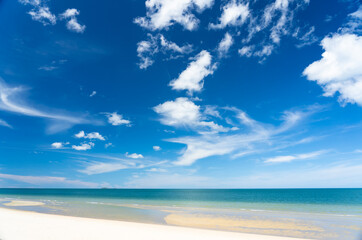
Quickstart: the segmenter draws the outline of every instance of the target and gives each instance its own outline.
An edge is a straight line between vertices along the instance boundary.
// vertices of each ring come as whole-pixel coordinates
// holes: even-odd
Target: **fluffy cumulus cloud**
[[[49,25],[55,25],[58,19],[67,21],[66,26],[68,30],[73,31],[79,33],[83,33],[85,29],[85,25],[82,25],[78,22],[77,17],[80,13],[79,10],[72,8],[68,9],[57,17],[56,15],[52,13],[47,5],[47,1],[37,0],[19,0],[20,4],[29,5],[34,8],[27,13],[32,17],[33,21],[34,20],[42,23],[44,26]]]
[[[212,121],[205,121],[206,117],[202,114],[200,110],[200,106],[197,105],[189,99],[181,97],[176,99],[175,101],[168,101],[153,108],[155,112],[161,116],[160,121],[164,125],[176,127],[190,128],[202,132],[206,129],[218,132],[224,132],[230,130],[221,126]]]
[[[233,0],[229,2],[222,8],[222,13],[219,19],[219,23],[215,24],[210,24],[209,27],[213,29],[219,29],[224,28],[228,26],[239,26],[243,24],[246,20],[249,15],[250,11],[249,10],[248,4],[245,4],[240,1],[236,0]]]
[[[95,145],[94,143],[90,142],[88,143],[83,143],[79,145],[72,145],[72,148],[75,150],[80,151],[84,151],[92,149]]]
[[[130,154],[127,152],[125,155],[126,157],[134,159],[144,158],[145,157],[141,154],[134,153]]]
[[[322,87],[324,91],[324,96],[332,96],[338,92],[339,94],[339,100],[342,104],[351,103],[356,103],[362,106],[362,37],[355,34],[345,33],[347,34],[335,34],[324,38],[321,43],[324,50],[324,52],[321,59],[312,63],[305,69],[303,73],[307,78],[309,80],[314,81]]]
[[[161,34],[151,35],[153,34],[147,34],[147,40],[142,41],[138,42],[137,47],[137,55],[140,59],[139,65],[140,69],[146,69],[154,63],[154,59],[155,55],[159,53],[166,54],[170,54],[169,59],[177,58],[189,53],[192,51],[192,45],[187,44],[180,46],[173,42],[168,40]]]
[[[234,42],[233,38],[229,33],[225,33],[225,34],[224,38],[220,41],[217,49],[218,51],[219,57],[227,56],[226,55]]]
[[[56,16],[50,12],[49,8],[47,7],[37,7],[28,12],[30,16],[31,16],[33,20],[41,22],[44,26],[51,24],[51,25],[55,25],[56,23]]]
[[[204,83],[204,78],[213,73],[217,65],[212,64],[212,56],[208,51],[204,50],[199,53],[183,72],[179,76],[178,78],[171,81],[170,86],[175,90],[187,90],[191,94],[194,92],[198,92],[202,90]]]
[[[77,17],[80,13],[80,11],[76,9],[72,8],[73,9],[68,9],[63,13],[59,15],[61,20],[62,19],[63,19],[67,21],[66,26],[68,30],[73,31],[79,33],[83,33],[85,30],[86,26],[84,25],[82,25],[78,22]]]
[[[106,140],[105,139],[102,135],[97,132],[94,132],[86,134],[84,131],[80,131],[80,132],[74,135],[77,138],[83,138],[92,140],[93,139],[97,139],[102,141]]]
[[[108,121],[111,125],[115,126],[124,125],[130,126],[131,122],[131,121],[128,120],[123,118],[123,115],[116,113],[118,112],[115,112],[111,113],[107,113],[106,116],[108,117]]]
[[[156,151],[160,151],[161,149],[161,147],[159,146],[153,146],[153,150]]]
[[[294,155],[290,155],[280,156],[269,158],[264,161],[264,163],[281,163],[290,162],[296,160],[303,160],[315,158],[327,152],[324,150],[320,150],[322,151],[319,151],[308,153]]]
[[[69,142],[64,143],[62,142],[55,142],[51,144],[51,147],[54,149],[63,149],[65,146],[66,145],[70,144],[69,143]]]
[[[147,0],[145,3],[147,11],[146,13],[146,17],[139,17],[134,20],[135,23],[145,28],[152,30],[159,30],[167,28],[171,26],[176,23],[182,25],[185,29],[189,30],[193,30],[197,28],[199,21],[192,12],[196,10],[196,11],[200,13],[213,5],[213,0],[181,0],[177,1],[171,0]]]

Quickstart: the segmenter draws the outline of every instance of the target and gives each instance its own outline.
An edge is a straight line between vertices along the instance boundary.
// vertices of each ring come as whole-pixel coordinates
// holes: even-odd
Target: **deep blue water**
[[[89,198],[124,199],[129,200],[151,200],[188,202],[186,201],[209,202],[251,203],[270,203],[305,204],[331,204],[362,205],[362,188],[357,189],[0,189],[0,196],[23,196],[54,197]]]

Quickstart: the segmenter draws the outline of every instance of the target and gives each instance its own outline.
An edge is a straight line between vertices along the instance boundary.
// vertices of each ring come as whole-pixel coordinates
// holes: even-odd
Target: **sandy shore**
[[[15,207],[24,206],[39,206],[46,205],[42,202],[30,201],[12,201],[8,203],[5,203],[2,205]]]
[[[239,233],[218,231],[160,225],[136,223],[118,221],[62,216],[15,210],[0,208],[0,239],[3,240],[89,240],[111,240],[116,239],[139,240],[198,240],[202,239],[213,240],[290,240],[297,238],[290,238],[270,236]]]

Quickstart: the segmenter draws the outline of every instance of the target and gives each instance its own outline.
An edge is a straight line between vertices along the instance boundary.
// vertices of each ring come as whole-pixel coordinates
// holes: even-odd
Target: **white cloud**
[[[254,46],[246,46],[242,47],[242,48],[238,50],[238,52],[240,55],[241,56],[251,57],[253,55],[252,51]]]
[[[264,45],[261,50],[254,52],[254,56],[257,56],[262,57],[271,55],[274,48],[274,46],[272,45]]]
[[[219,29],[224,28],[227,26],[239,26],[243,24],[246,20],[250,13],[248,5],[240,2],[237,0],[232,0],[226,4],[223,8],[223,11],[219,19],[219,23],[217,24],[209,24],[210,28],[215,29]]]
[[[76,139],[77,138],[81,138],[85,137],[85,132],[83,131],[78,132],[80,133],[75,134]]]
[[[49,133],[55,133],[69,128],[76,124],[82,124],[91,123],[98,124],[99,122],[95,120],[89,120],[85,118],[78,116],[72,116],[58,113],[42,111],[31,107],[26,104],[24,99],[22,95],[25,91],[25,88],[20,86],[14,87],[8,86],[0,77],[0,110],[6,111],[28,116],[43,118],[50,120],[51,124],[46,131]]]
[[[193,102],[186,98],[180,98],[175,99],[175,101],[168,101],[153,108],[155,112],[161,115],[160,122],[165,125],[177,127],[182,127],[191,128],[198,131],[202,131],[206,129],[219,132],[224,132],[230,130],[210,121],[204,121],[205,118],[200,111],[200,107]]]
[[[41,0],[19,0],[20,3],[26,5],[39,6],[41,4]]]
[[[218,111],[216,106],[208,105],[204,107],[204,109],[203,113],[206,115],[212,116],[217,118],[221,118],[219,111]]]
[[[82,170],[78,170],[79,172],[84,173],[88,175],[100,174],[104,173],[117,171],[122,169],[126,169],[130,167],[122,163],[109,163],[97,162],[93,162],[89,164],[83,169]]]
[[[64,148],[64,145],[68,145],[70,143],[66,142],[67,143],[59,142],[55,142],[51,144],[51,147],[55,149],[60,149]]]
[[[358,9],[356,9],[358,10],[350,14],[350,16],[355,18],[362,19],[362,5],[360,5]]]
[[[88,96],[91,97],[92,97],[96,95],[98,93],[96,91],[92,91],[92,93]]]
[[[320,150],[322,151],[319,151],[308,153],[293,155],[280,156],[269,158],[264,161],[264,163],[279,163],[290,162],[296,160],[303,160],[308,159],[315,158],[327,152],[324,150]]]
[[[151,168],[145,171],[152,172],[167,172],[167,170],[162,168]]]
[[[124,155],[129,158],[136,159],[144,158],[145,157],[141,154],[134,153],[130,154],[128,152]]]
[[[51,24],[51,25],[55,25],[56,23],[56,16],[50,12],[49,8],[47,7],[39,7],[37,8],[32,10],[28,12],[31,16],[33,20],[41,22],[44,26]]]
[[[154,61],[151,57],[156,53],[159,51],[158,48],[157,42],[156,41],[152,35],[148,35],[150,40],[138,42],[137,45],[137,55],[140,59],[140,61],[139,65],[140,69],[145,69],[152,65],[154,62]]]
[[[229,33],[225,33],[225,35],[223,39],[219,42],[218,49],[217,48],[220,57],[221,57],[225,56],[228,52],[230,48],[233,44],[234,42],[233,38]]]
[[[76,9],[72,8],[73,9],[68,9],[63,13],[59,15],[61,20],[62,19],[67,20],[66,26],[68,30],[73,31],[79,33],[83,33],[85,30],[86,26],[84,25],[79,24],[76,15],[77,17],[80,13],[80,11]]]
[[[338,30],[342,33],[354,33],[360,35],[362,32],[362,5],[360,5],[357,11],[353,12],[354,13],[349,14],[347,24]]]
[[[152,30],[159,30],[170,27],[175,23],[181,24],[185,29],[189,30],[193,30],[197,28],[199,21],[191,12],[196,9],[200,13],[204,10],[211,7],[213,3],[213,0],[181,0],[177,1],[171,0],[147,0],[145,3],[147,11],[146,13],[146,17],[139,17],[134,20],[134,22],[142,27]]]
[[[84,151],[92,149],[92,146],[93,148],[95,144],[91,142],[87,143],[82,143],[82,144],[78,146],[76,145],[72,145],[72,148],[75,150],[80,151]]]
[[[47,71],[52,71],[56,69],[58,69],[58,67],[54,66],[42,66],[37,69]]]
[[[74,135],[77,138],[93,139],[97,139],[102,141],[106,140],[105,139],[102,135],[97,132],[94,132],[86,134],[85,133],[84,131],[80,131],[80,132]]]
[[[108,155],[101,154],[101,155],[97,154],[77,153],[75,154],[80,155],[83,157],[89,157],[99,159],[103,161],[87,161],[83,163],[85,166],[84,168],[78,171],[89,175],[98,174],[117,171],[124,169],[140,169],[158,166],[160,166],[168,161],[153,162],[143,158],[142,154],[132,154],[128,155],[131,159],[115,157]],[[106,159],[111,161],[109,162],[102,162]]]
[[[0,126],[9,127],[7,128],[12,128],[12,126],[5,121],[1,119],[0,120]]]
[[[192,50],[192,45],[187,44],[180,46],[173,42],[168,40],[161,34],[154,35],[150,34],[147,34],[147,40],[141,41],[137,43],[137,55],[140,59],[139,65],[140,69],[146,69],[154,63],[153,56],[158,53],[170,54],[170,59],[173,58],[181,57],[182,55],[190,53]]]
[[[84,182],[79,180],[71,180],[64,177],[41,176],[26,176],[18,175],[4,174],[0,173],[0,178],[3,179],[7,179],[30,184],[42,186],[47,186],[76,187],[82,187],[93,188],[100,187],[100,184],[88,182]]]
[[[298,10],[308,5],[309,1],[305,0],[275,0],[264,8],[261,12],[257,11],[251,11],[249,16],[250,22],[247,28],[248,36],[241,41],[245,44],[249,44],[253,39],[253,45],[249,46],[245,46],[239,50],[239,55],[249,57],[253,56],[261,58],[260,64],[267,58],[280,43],[283,36],[292,35],[300,41],[298,45],[299,47],[310,44],[316,41],[314,34],[312,29],[303,35],[297,34],[296,36],[296,32],[301,32],[300,27],[296,27],[294,23],[294,17]],[[253,17],[252,13],[255,13]]]
[[[123,119],[123,115],[116,113],[118,112],[114,112],[112,113],[108,113],[106,114],[108,118],[108,122],[113,125],[113,126],[124,125],[130,126],[131,122],[129,120]]]
[[[96,139],[104,141],[105,139],[104,137],[97,132],[91,132],[93,133],[89,133],[83,138],[92,139]]]
[[[63,13],[59,15],[63,18],[71,18],[76,16],[80,14],[80,12],[76,9],[72,8],[74,9],[68,9]]]
[[[295,46],[298,48],[299,48],[310,45],[318,41],[318,39],[314,34],[315,28],[313,25],[312,28],[311,26],[307,32],[305,32],[302,36],[298,36],[300,35],[300,30],[298,27],[297,30],[292,36],[299,40],[299,43]]]
[[[187,53],[191,51],[192,51],[192,46],[188,44],[185,44],[185,45],[181,47],[175,43],[166,39],[162,34],[160,34],[156,36],[159,37],[160,41],[161,49],[161,51],[169,51],[178,53],[182,54]]]
[[[105,149],[106,148],[113,146],[113,144],[111,143],[106,143],[105,145]]]
[[[160,151],[161,149],[161,147],[159,146],[153,146],[153,150],[156,151]]]
[[[258,50],[255,50],[255,45],[245,46],[238,50],[239,55],[242,56],[248,57],[252,57],[252,56],[261,58],[260,62],[263,62],[266,58],[267,56],[271,55],[274,49],[274,45],[270,44],[268,44],[261,46],[262,47]]]
[[[191,95],[194,91],[198,92],[203,88],[204,82],[204,78],[213,73],[213,72],[216,67],[212,62],[212,57],[208,51],[203,50],[195,57],[194,61],[190,63],[186,69],[180,74],[178,78],[171,81],[170,86],[175,90],[187,90]]]
[[[292,112],[290,111],[285,113],[281,119],[282,123],[278,126],[273,126],[260,123],[252,119],[242,111],[235,108],[223,108],[226,110],[234,111],[236,114],[236,119],[238,119],[241,125],[240,128],[236,128],[234,131],[226,133],[218,133],[215,131],[205,134],[169,139],[166,141],[184,144],[187,145],[182,154],[173,164],[185,166],[191,165],[197,161],[197,160],[213,156],[219,156],[229,154],[233,154],[237,156],[241,156],[247,153],[258,151],[265,151],[271,147],[281,134],[286,132],[300,123],[308,116],[317,109],[309,109],[305,112],[298,111]]]
[[[342,104],[351,103],[356,103],[362,107],[362,37],[354,34],[345,33],[347,34],[335,34],[324,38],[321,43],[324,50],[324,52],[321,59],[312,63],[305,69],[303,73],[307,78],[308,80],[315,81],[324,89],[324,96],[332,97],[337,92],[340,94],[338,99]]]

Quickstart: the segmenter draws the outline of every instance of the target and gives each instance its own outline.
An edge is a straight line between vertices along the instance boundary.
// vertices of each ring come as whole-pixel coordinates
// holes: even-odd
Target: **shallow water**
[[[228,190],[176,190],[106,189],[0,189],[0,204],[15,200],[39,201],[45,203],[45,206],[10,207],[24,210],[76,216],[141,222],[205,228],[283,236],[300,237],[319,239],[358,239],[362,229],[362,189],[308,189]]]

